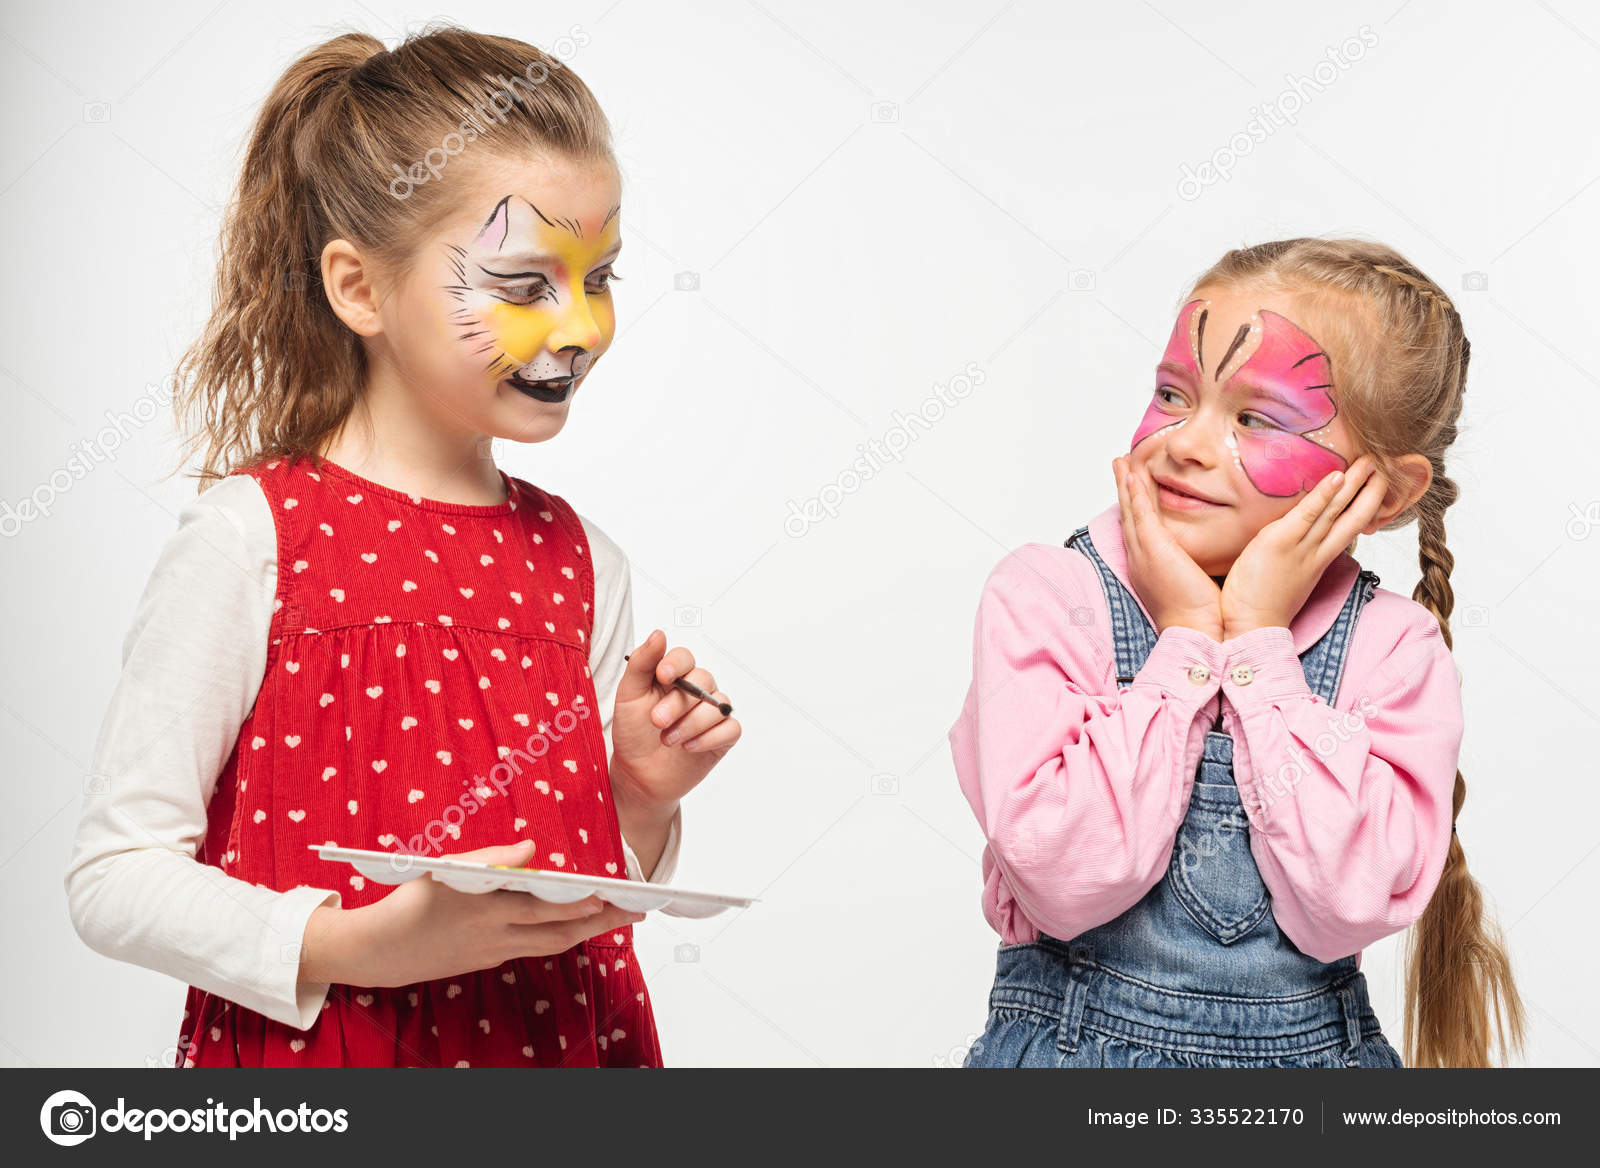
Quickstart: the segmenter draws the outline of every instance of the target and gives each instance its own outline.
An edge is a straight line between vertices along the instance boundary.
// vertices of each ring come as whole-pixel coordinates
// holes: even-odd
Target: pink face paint
[[[1237,463],[1256,489],[1269,496],[1289,497],[1311,489],[1327,474],[1347,467],[1347,459],[1312,438],[1322,436],[1338,412],[1331,398],[1332,376],[1329,358],[1315,340],[1278,313],[1262,310],[1252,318],[1251,329],[1259,334],[1259,344],[1248,357],[1237,363],[1237,372],[1223,368],[1224,390],[1239,400],[1227,437]]]
[[[1289,497],[1313,488],[1327,473],[1347,467],[1344,457],[1313,439],[1324,436],[1337,411],[1330,395],[1332,380],[1330,360],[1315,340],[1281,315],[1264,309],[1239,328],[1224,349],[1214,381],[1235,400],[1224,439],[1242,473],[1255,488],[1268,496]],[[1194,300],[1181,309],[1161,362],[1157,391],[1130,443],[1130,450],[1152,434],[1181,426],[1189,417],[1205,375],[1202,352],[1210,301]],[[1164,398],[1178,389],[1192,398],[1189,406]]]
[[[1207,301],[1190,301],[1180,312],[1162,359],[1163,366],[1177,366],[1187,373],[1190,381],[1186,389],[1193,394],[1201,379],[1200,354]],[[1130,444],[1130,450],[1153,433],[1182,423],[1186,419],[1173,416],[1169,411],[1176,406],[1163,400],[1161,382]]]

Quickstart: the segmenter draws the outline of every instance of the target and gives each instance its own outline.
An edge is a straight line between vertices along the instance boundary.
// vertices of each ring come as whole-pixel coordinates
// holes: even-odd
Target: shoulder
[[[1010,551],[991,569],[984,586],[985,599],[997,598],[1042,605],[1056,611],[1068,606],[1090,603],[1098,596],[1103,597],[1095,569],[1086,556],[1075,548],[1031,542]]]
[[[583,530],[589,548],[598,591],[603,589],[603,581],[621,580],[628,574],[628,563],[626,555],[620,546],[593,520],[587,516],[573,511]]]
[[[247,558],[237,566],[255,567],[276,562],[276,531],[272,510],[260,483],[248,473],[235,473],[220,479],[181,507],[178,518],[179,528],[175,541],[191,548],[197,555],[220,556],[236,560],[242,555]]]
[[[563,497],[514,476],[508,476],[519,497],[519,511],[528,522],[541,523],[561,522],[569,528],[574,537],[580,539],[594,574],[597,597],[604,597],[614,582],[627,576],[627,559],[620,546],[594,521],[581,513]]]
[[[1006,554],[992,569],[984,586],[974,630],[974,658],[989,661],[991,666],[1012,669],[1049,660],[1080,685],[1102,684],[1111,673],[1110,619],[1106,598],[1093,563],[1077,548],[1029,542]]]
[[[1445,641],[1439,621],[1429,609],[1408,597],[1378,586],[1363,608],[1351,641],[1351,663],[1369,692],[1388,688],[1416,675],[1430,666],[1453,669],[1453,655]]]

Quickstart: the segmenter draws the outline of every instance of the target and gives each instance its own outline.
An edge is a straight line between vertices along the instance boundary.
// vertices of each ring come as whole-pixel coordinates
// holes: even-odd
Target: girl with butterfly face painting
[[[658,1066],[662,1058],[629,913],[594,896],[565,905],[516,891],[459,892],[428,877],[381,885],[308,850],[323,843],[393,852],[398,875],[415,855],[659,882],[671,878],[681,829],[679,804],[741,736],[714,678],[660,630],[633,644],[628,562],[619,547],[564,499],[495,467],[490,439],[537,443],[559,434],[616,330],[611,288],[623,236],[620,185],[605,118],[588,87],[557,60],[520,41],[445,27],[411,36],[393,51],[361,33],[336,37],[294,61],[265,100],[226,225],[212,323],[185,361],[181,405],[199,414],[204,495],[185,509],[143,599],[94,764],[106,790],[87,800],[67,884],[74,925],[94,948],[190,983],[175,1059],[178,1066]],[[693,701],[673,683],[692,681],[719,703]]]
[[[976,620],[973,682],[950,739],[961,787],[986,833],[984,914],[1002,938],[986,1027],[968,1055],[967,1066],[1403,1066],[1372,1011],[1359,961],[1363,946],[1410,926],[1404,1044],[1410,1065],[1482,1065],[1521,1046],[1524,1011],[1454,829],[1466,788],[1456,765],[1464,725],[1448,624],[1453,602],[1443,516],[1458,494],[1443,462],[1456,434],[1470,352],[1458,313],[1440,288],[1393,250],[1362,241],[1294,239],[1228,252],[1183,299],[1129,452],[1112,461],[1118,500],[1058,547],[1026,544],[990,574]],[[1357,537],[1416,522],[1422,578],[1408,599],[1386,589],[1352,557]]]

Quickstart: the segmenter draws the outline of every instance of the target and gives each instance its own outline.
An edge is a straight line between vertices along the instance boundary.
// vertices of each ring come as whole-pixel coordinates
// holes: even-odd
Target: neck
[[[447,502],[476,505],[504,503],[505,490],[490,453],[488,437],[461,429],[456,419],[425,416],[416,394],[407,393],[381,368],[375,370],[362,397],[339,430],[323,441],[319,455],[367,479],[407,493]]]

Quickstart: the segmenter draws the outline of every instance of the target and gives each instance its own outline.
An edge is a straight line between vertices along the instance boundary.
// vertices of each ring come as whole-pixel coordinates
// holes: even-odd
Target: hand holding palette
[[[351,863],[362,876],[379,883],[399,884],[426,874],[458,892],[481,893],[503,888],[525,892],[554,903],[572,903],[591,895],[625,910],[643,913],[668,907],[678,916],[694,918],[711,917],[730,907],[744,908],[758,899],[688,890],[630,880],[527,868],[514,868],[446,857],[427,858],[405,853],[339,847],[331,845],[307,845],[325,861]]]

